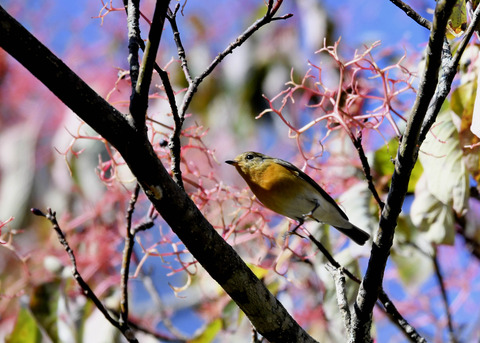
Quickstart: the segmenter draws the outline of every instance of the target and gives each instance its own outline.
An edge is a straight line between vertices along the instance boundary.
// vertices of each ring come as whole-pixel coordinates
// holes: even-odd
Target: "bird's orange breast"
[[[298,197],[301,197],[309,186],[302,178],[298,176],[296,172],[288,169],[277,163],[270,163],[269,165],[249,170],[248,174],[245,174],[244,178],[252,191],[263,204],[268,208],[278,213],[289,216],[289,210],[292,206],[292,203],[297,201]]]

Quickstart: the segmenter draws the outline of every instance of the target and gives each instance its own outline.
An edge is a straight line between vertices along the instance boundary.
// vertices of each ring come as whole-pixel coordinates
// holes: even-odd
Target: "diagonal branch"
[[[453,325],[452,317],[450,311],[448,298],[443,276],[440,267],[438,260],[436,246],[434,253],[431,257],[434,267],[435,275],[437,279],[441,292],[443,302],[447,319],[447,323],[449,336],[449,342],[453,343],[457,343],[457,339],[456,339],[454,330]]]
[[[372,311],[382,286],[384,272],[392,244],[396,224],[407,190],[411,172],[416,162],[419,148],[418,139],[423,122],[438,82],[438,73],[441,63],[442,49],[447,23],[455,2],[445,0],[437,2],[433,24],[426,52],[426,66],[420,82],[418,93],[403,137],[397,153],[395,168],[390,189],[380,220],[378,233],[373,243],[371,255],[365,275],[360,287],[352,320],[353,330],[354,335],[353,340],[357,342],[369,341],[372,316]]]
[[[217,55],[217,56],[203,72],[190,83],[179,111],[181,117],[184,117],[194,94],[197,90],[200,84],[216,67],[227,55],[232,53],[234,49],[240,46],[251,36],[262,27],[271,22],[277,20],[282,20],[287,19],[293,16],[293,14],[288,14],[278,17],[275,16],[284,0],[268,0],[266,13],[262,18],[256,21],[239,36],[222,52]]]
[[[215,230],[188,196],[172,179],[158,158],[147,138],[132,127],[128,120],[97,94],[70,69],[35,38],[0,6],[0,47],[20,62],[83,120],[118,150],[155,208],[196,259],[236,303],[262,335],[271,342],[316,342],[291,316],[284,307],[255,275],[234,250]]]
[[[405,14],[411,18],[420,25],[430,30],[432,25],[430,21],[423,17],[414,10],[407,4],[400,0],[390,0],[391,2],[405,12]]]
[[[134,233],[131,228],[132,218],[135,207],[138,197],[140,189],[140,185],[137,183],[131,197],[129,205],[126,216],[127,225],[126,229],[124,251],[123,250],[121,273],[121,280],[120,289],[121,293],[120,308],[120,316],[119,320],[122,324],[127,322],[128,320],[129,309],[128,304],[128,284],[130,265],[133,250],[134,242]]]
[[[369,163],[362,145],[362,132],[360,131],[356,138],[352,139],[354,145],[358,153],[360,160],[362,164],[362,168],[367,181],[368,187],[378,205],[381,211],[383,210],[384,204],[379,195],[375,187],[371,173],[371,169]]]
[[[456,51],[455,56],[452,57],[448,44],[448,42],[444,42],[444,56],[442,60],[442,75],[441,77],[431,105],[428,110],[425,121],[422,126],[419,138],[420,145],[424,140],[428,132],[434,123],[444,101],[450,91],[452,83],[457,71],[461,56],[462,56],[480,20],[480,6],[477,6],[472,18],[472,20],[464,35],[461,42]]]

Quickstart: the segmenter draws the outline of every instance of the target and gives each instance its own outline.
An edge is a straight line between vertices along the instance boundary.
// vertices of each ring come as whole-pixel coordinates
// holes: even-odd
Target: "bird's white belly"
[[[290,201],[284,208],[283,214],[290,218],[298,220],[304,219],[305,220],[311,219],[334,226],[341,226],[348,222],[337,209],[329,202],[320,197],[307,199],[303,197],[297,196],[294,201]]]

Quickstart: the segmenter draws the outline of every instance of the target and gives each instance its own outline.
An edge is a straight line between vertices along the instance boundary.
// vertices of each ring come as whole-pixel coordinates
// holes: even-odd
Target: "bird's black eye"
[[[254,155],[252,154],[247,154],[245,158],[248,160],[250,160],[254,158]]]

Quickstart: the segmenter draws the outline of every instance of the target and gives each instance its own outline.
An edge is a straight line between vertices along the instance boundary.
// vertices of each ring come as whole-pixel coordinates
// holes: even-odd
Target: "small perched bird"
[[[239,155],[233,160],[227,160],[226,163],[233,165],[249,186],[260,202],[266,207],[277,213],[298,221],[300,227],[306,219],[311,219],[331,225],[360,245],[363,245],[369,239],[370,235],[349,222],[348,218],[333,199],[311,178],[291,163],[280,159],[267,156],[257,152],[248,151]]]

